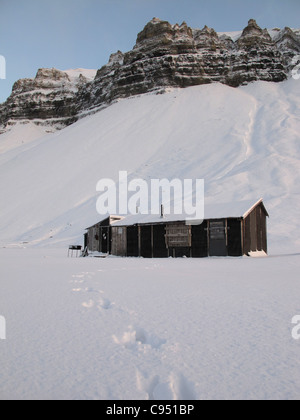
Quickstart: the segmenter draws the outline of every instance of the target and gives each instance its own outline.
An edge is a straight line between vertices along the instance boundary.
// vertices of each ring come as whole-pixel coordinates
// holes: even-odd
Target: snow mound
[[[267,254],[263,251],[251,251],[250,253],[249,251],[249,256],[254,258],[258,258],[267,257]]]

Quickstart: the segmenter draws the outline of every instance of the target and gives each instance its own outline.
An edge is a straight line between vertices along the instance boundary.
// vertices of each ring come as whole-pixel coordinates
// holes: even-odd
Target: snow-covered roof
[[[249,200],[234,202],[224,203],[212,204],[205,206],[205,219],[210,219],[233,218],[246,218],[253,209],[263,202],[262,198],[255,202],[251,201],[253,200]]]
[[[213,204],[205,205],[204,218],[206,220],[230,218],[246,218],[254,208],[264,201],[260,198],[257,202],[249,201],[245,201]],[[179,215],[164,215],[163,219],[160,215],[145,214],[138,214],[134,215],[130,215],[119,221],[113,224],[116,226],[130,226],[138,224],[151,224],[173,222],[185,221],[191,219],[191,217],[185,214]]]
[[[86,230],[87,230],[101,223],[107,219],[110,218],[110,224],[112,225],[124,219],[124,216],[112,215],[106,214],[108,215],[103,215],[98,217],[100,218],[95,222],[90,223],[89,227],[86,228]]]

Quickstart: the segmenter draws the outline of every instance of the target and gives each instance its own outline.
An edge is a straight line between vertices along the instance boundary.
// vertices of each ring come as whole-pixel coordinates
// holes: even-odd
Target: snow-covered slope
[[[59,132],[49,134],[32,124],[14,126],[11,131],[0,136],[0,245],[5,246],[27,242],[31,245],[63,245],[80,241],[85,228],[98,221],[96,183],[103,178],[111,178],[117,181],[120,170],[128,171],[130,177],[146,179],[155,178],[205,178],[206,203],[223,202],[234,200],[256,200],[263,196],[269,213],[270,249],[294,249],[300,246],[300,241],[298,237],[300,196],[300,152],[299,135],[300,83],[292,79],[279,84],[260,82],[236,89],[219,84],[208,85],[183,89],[174,89],[163,95],[150,94],[123,100],[96,114],[85,118]]]

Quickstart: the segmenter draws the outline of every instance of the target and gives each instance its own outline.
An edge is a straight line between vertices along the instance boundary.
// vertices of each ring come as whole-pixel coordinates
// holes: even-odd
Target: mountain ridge
[[[293,60],[300,52],[300,31],[288,28],[268,30],[260,28],[254,19],[249,20],[247,27],[234,39],[226,33],[219,34],[213,29],[206,26],[202,29],[192,29],[184,22],[180,25],[153,18],[138,35],[135,46],[127,53],[118,52],[111,55],[108,64],[95,71],[78,70],[70,77],[70,72],[53,69],[39,69],[34,79],[21,79],[14,84],[11,96],[0,107],[0,133],[5,131],[17,122],[30,120],[39,125],[44,125],[59,129],[72,124],[82,117],[109,105],[120,98],[129,97],[154,91],[160,93],[170,87],[181,88],[218,82],[229,86],[236,87],[260,80],[274,82],[281,82],[289,77]]]

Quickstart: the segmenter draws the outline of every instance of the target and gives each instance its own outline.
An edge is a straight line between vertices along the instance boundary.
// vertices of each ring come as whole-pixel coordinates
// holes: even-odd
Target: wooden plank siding
[[[111,229],[112,237],[112,242],[111,251],[112,255],[127,257],[127,231],[126,227],[113,227],[113,225]]]
[[[169,253],[166,244],[166,237],[165,239],[166,231],[166,225],[162,224],[152,225],[153,252],[153,257],[156,258],[165,258],[169,257]]]
[[[242,230],[241,232],[242,227],[241,220],[237,219],[227,219],[227,238],[228,256],[237,257],[242,255]]]
[[[186,225],[185,221],[174,222],[161,220],[156,223],[150,223],[129,225],[121,224],[114,226],[109,218],[87,229],[85,237],[85,246],[91,252],[96,251],[124,257],[161,258],[174,257],[181,257],[204,258],[210,256],[224,256],[237,257],[248,255],[252,251],[267,251],[267,219],[268,215],[262,200],[241,217],[237,217],[205,220],[199,225]]]
[[[262,249],[267,255],[268,250],[267,243],[267,219],[265,215],[261,218],[261,224],[262,242]]]
[[[256,209],[255,209],[250,213],[249,218],[250,216],[250,250],[252,251],[256,251],[257,249],[257,234],[256,215]]]
[[[139,230],[138,226],[134,225],[136,226],[128,226],[127,229],[127,256],[130,257],[136,257],[140,256],[139,247]]]
[[[257,235],[257,249],[258,251],[262,251],[263,249],[262,244],[263,240],[262,235],[262,227],[263,219],[262,221],[263,216],[261,207],[257,207],[256,210],[256,217]]]
[[[152,234],[153,226],[151,225],[140,226],[140,256],[146,258],[152,258],[153,256],[153,241]]]
[[[249,216],[245,218],[243,222],[243,229],[244,241],[243,239],[244,245],[243,254],[246,255],[251,251],[250,226],[250,218]]]
[[[192,228],[192,257],[195,258],[201,258],[208,257],[208,233],[207,228],[208,224],[206,220],[205,219],[201,225],[193,225]]]
[[[254,208],[248,216],[244,219],[243,224],[243,241],[244,245],[243,254],[246,255],[250,252],[261,251],[267,252],[267,218],[268,214],[265,209],[264,205],[262,203],[255,208]]]

